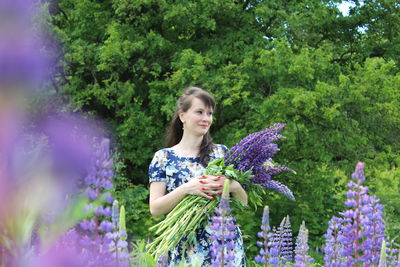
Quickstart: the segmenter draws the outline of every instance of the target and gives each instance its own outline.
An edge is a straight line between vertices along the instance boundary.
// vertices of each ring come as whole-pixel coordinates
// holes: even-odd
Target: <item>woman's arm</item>
[[[150,185],[150,202],[149,200],[150,207],[150,211],[153,216],[157,217],[167,213],[173,209],[185,196],[186,194],[183,189],[182,186],[177,188],[170,193],[166,194],[166,182],[152,182]]]

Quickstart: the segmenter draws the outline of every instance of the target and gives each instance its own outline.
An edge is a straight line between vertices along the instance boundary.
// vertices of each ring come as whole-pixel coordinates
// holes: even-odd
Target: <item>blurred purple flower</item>
[[[99,231],[105,232],[109,232],[113,230],[114,228],[114,224],[111,222],[104,220],[100,223],[99,229],[101,230]]]
[[[40,126],[40,131],[48,138],[49,150],[52,156],[55,174],[61,178],[67,191],[73,192],[77,190],[79,185],[81,185],[85,182],[92,184],[96,182],[95,175],[90,170],[88,175],[88,166],[93,166],[93,161],[96,157],[96,150],[93,144],[95,140],[101,136],[101,126],[96,122],[86,119],[78,114],[50,114],[38,122]]]
[[[107,250],[103,245],[101,239],[91,239],[83,237],[73,229],[72,229],[59,238],[46,252],[33,259],[26,267],[54,267],[52,266],[68,267],[72,266],[77,267],[86,267],[109,266],[114,266],[114,260],[110,251]]]
[[[29,0],[24,1],[20,0],[2,0],[0,3],[0,15],[1,19],[0,32],[0,92],[7,90],[11,92],[17,90],[23,90],[26,92],[34,88],[37,89],[41,83],[48,78],[52,64],[51,59],[42,52],[44,45],[44,37],[38,38],[39,33],[32,20],[38,8],[37,1]]]

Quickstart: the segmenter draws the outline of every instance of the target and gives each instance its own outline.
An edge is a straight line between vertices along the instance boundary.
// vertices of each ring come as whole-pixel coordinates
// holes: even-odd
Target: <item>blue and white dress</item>
[[[180,157],[170,148],[165,148],[156,152],[150,165],[149,170],[149,183],[157,181],[166,183],[166,189],[168,193],[195,177],[202,175],[205,168],[199,163],[200,157]],[[208,225],[204,228],[197,229],[197,239],[195,244],[187,248],[184,257],[188,264],[193,263],[195,260],[201,263],[201,266],[209,266],[211,263],[211,247],[212,241],[211,239],[212,231]],[[235,257],[234,266],[245,266],[245,259],[242,236],[238,227],[235,228]],[[169,266],[173,266],[181,261],[182,257],[181,253],[182,249],[181,242],[174,249],[169,252],[168,258]],[[223,157],[228,149],[223,145],[215,144],[213,150],[210,155],[210,161]]]

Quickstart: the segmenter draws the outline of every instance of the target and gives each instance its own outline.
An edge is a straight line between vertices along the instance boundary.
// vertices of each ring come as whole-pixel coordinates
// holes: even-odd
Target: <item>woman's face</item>
[[[179,116],[184,125],[184,132],[192,134],[196,136],[202,136],[207,133],[212,123],[213,114],[213,110],[205,105],[202,100],[196,97],[192,99],[191,107],[185,112],[180,112]]]

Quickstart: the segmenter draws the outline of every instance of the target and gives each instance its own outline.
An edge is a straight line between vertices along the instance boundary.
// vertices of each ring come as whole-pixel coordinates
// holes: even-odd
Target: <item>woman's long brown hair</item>
[[[190,108],[192,103],[192,99],[195,97],[199,98],[208,108],[215,110],[215,100],[209,93],[202,89],[198,87],[191,86],[191,87],[186,88],[184,94],[179,97],[177,104],[176,110],[171,121],[167,130],[166,139],[166,143],[167,147],[171,147],[179,143],[182,138],[183,134],[183,124],[179,117],[179,112],[186,112]],[[201,144],[199,153],[200,157],[200,165],[201,163],[205,168],[209,162],[210,158],[209,156],[212,151],[213,147],[212,138],[209,132],[209,130],[204,136]]]

